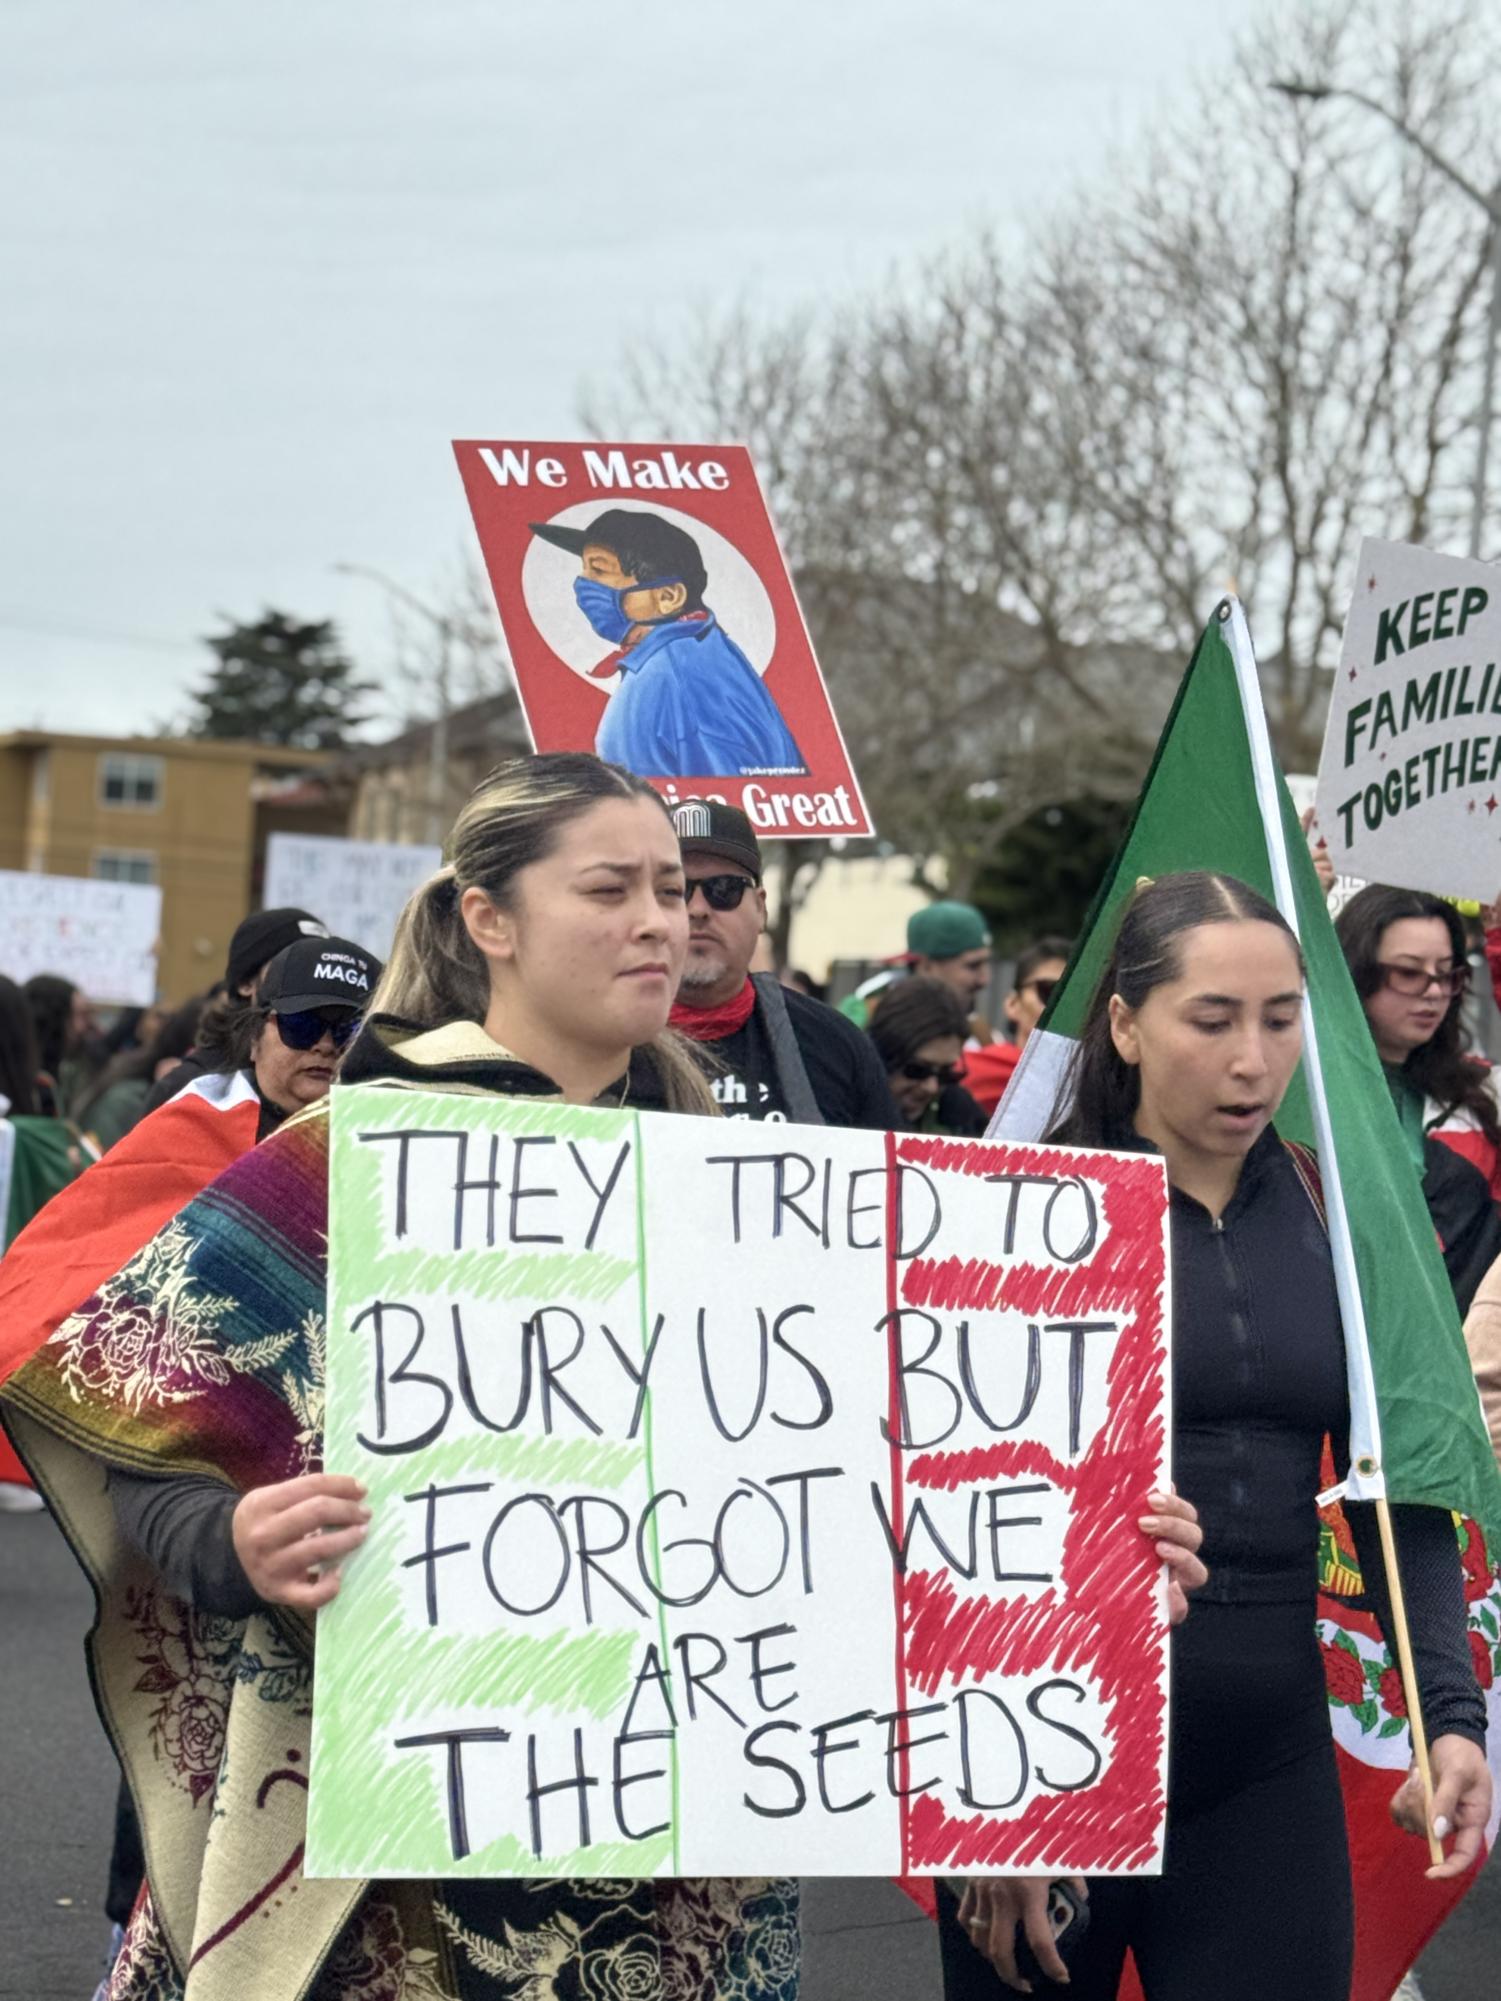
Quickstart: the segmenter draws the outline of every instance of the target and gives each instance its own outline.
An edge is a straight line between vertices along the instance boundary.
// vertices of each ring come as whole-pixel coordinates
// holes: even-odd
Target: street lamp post
[[[1484,349],[1482,399],[1472,496],[1469,554],[1480,558],[1485,515],[1494,409],[1497,346],[1501,336],[1501,181],[1488,195],[1429,142],[1380,101],[1352,88],[1278,80],[1270,88],[1290,98],[1318,102],[1335,98],[1347,99],[1380,117],[1483,211],[1487,218],[1490,253],[1490,290],[1487,334]]]
[[[408,588],[375,568],[339,561],[331,566],[339,574],[361,577],[376,584],[424,618],[438,635],[436,682],[437,708],[432,728],[428,775],[427,842],[441,847],[448,825],[447,801],[449,722],[451,703],[451,650],[454,634],[453,621],[424,602]]]

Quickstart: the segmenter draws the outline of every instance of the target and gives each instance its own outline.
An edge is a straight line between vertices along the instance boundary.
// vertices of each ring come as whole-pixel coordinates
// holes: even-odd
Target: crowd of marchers
[[[110,1019],[61,976],[0,986],[1,1374],[18,1454],[0,1441],[0,1506],[57,1512],[99,1593],[92,1672],[122,1771],[105,1911],[114,1931],[99,1997],[138,2001],[614,1996],[650,2001],[783,2001],[798,1991],[797,1885],[783,1880],[376,1883],[339,1901],[289,1867],[272,1898],[257,1806],[290,1768],[254,1765],[276,1698],[258,1678],[276,1646],[297,1717],[312,1708],[311,1627],[370,1528],[362,1490],[321,1456],[320,1406],[292,1367],[264,1371],[265,1433],[236,1436],[229,1391],[284,1337],[278,1311],[322,1296],[327,1224],[325,1099],[347,1083],[557,1099],[675,1113],[980,1138],[1069,967],[1072,941],[1046,934],[1023,948],[1001,982],[985,916],[958,900],[923,907],[878,972],[836,1008],[804,974],[766,966],[762,851],[750,819],[727,804],[670,810],[644,782],[584,754],[516,759],[489,778],[458,817],[441,870],[407,904],[386,964],[341,930],[338,910],[248,914],[210,993]],[[1318,1454],[1348,1432],[1343,1340],[1328,1248],[1272,1119],[1300,1058],[1302,967],[1297,941],[1272,906],[1231,877],[1190,874],[1145,884],[1131,903],[1084,1019],[1075,1095],[1052,1135],[1062,1142],[1160,1152],[1172,1192],[1175,1492],[1139,1496],[1139,1526],[1161,1558],[1175,1630],[1168,1867],[1160,1878],[1094,1883],[980,1877],[939,1891],[943,1976],[950,1997],[1039,1991],[1113,1997],[1128,1949],[1152,1999],[1247,1990],[1338,2001],[1349,1990],[1349,1866],[1310,1605]],[[1336,926],[1444,1256],[1497,1449],[1501,1450],[1501,1096],[1468,1028],[1472,967],[1487,965],[1501,995],[1501,909],[1478,937],[1450,903],[1377,884],[1345,903]],[[1466,1637],[1458,1547],[1442,1510],[1395,1510],[1449,1872],[1471,1866],[1490,1810],[1484,1707]],[[170,1299],[138,1342],[130,1385],[77,1357],[107,1355],[171,1232]],[[170,1374],[173,1325],[210,1286],[220,1360],[186,1399]],[[1390,1616],[1380,1552],[1355,1507],[1351,1523],[1382,1624]],[[180,1684],[214,1742],[196,1745],[185,1812]],[[89,1284],[39,1304],[65,1243]],[[88,1220],[102,1174],[113,1175],[107,1249]],[[227,1667],[215,1682],[191,1621],[212,1632]],[[1392,1811],[1417,1832],[1424,1808],[1407,1786]]]

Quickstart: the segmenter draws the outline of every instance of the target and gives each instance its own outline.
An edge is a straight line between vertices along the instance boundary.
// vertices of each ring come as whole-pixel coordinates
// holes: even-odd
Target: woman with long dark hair
[[[1349,2001],[1353,1927],[1346,1833],[1315,1623],[1320,1465],[1326,1434],[1343,1463],[1349,1422],[1344,1343],[1329,1245],[1313,1195],[1314,1165],[1281,1142],[1272,1121],[1300,1058],[1303,968],[1298,944],[1279,912],[1248,886],[1224,876],[1190,872],[1143,886],[1129,906],[1084,1026],[1071,1089],[1052,1136],[1079,1145],[1160,1152],[1171,1184],[1174,1478],[1199,1509],[1211,1578],[1173,1638],[1167,1842],[1161,1878],[1097,1880],[1088,1886],[1089,1923],[1067,1973],[1075,2001],[1113,2001],[1128,1948],[1150,2001],[1260,2001],[1267,1995]],[[1477,1858],[1491,1800],[1483,1702],[1472,1672],[1457,1537],[1443,1509],[1394,1508],[1441,1832],[1457,1831],[1453,1852],[1435,1874],[1457,1874]],[[940,1899],[948,1996],[995,1995],[997,1968],[1011,1990],[1032,1991],[1016,1966],[1019,1927],[1047,1975],[1063,1972],[1047,1935],[1045,1879],[972,1880],[962,1902]],[[1390,1633],[1378,1534],[1370,1506],[1346,1505],[1368,1586]],[[1422,1831],[1422,1803],[1411,1780],[1392,1805],[1403,1826]]]
[[[937,977],[917,975],[893,982],[877,999],[867,1031],[883,1063],[893,1099],[907,1128],[959,1137],[976,1137],[984,1132],[985,1117],[960,1080],[960,1062],[969,1025],[968,1013],[955,990]]]
[[[56,974],[37,974],[25,981],[24,992],[31,1013],[39,1055],[39,1112],[50,1115],[64,1115],[70,1110],[72,1100],[87,1082],[93,1067],[87,1052],[94,1021],[88,999],[72,981]]]
[[[364,1542],[369,1517],[356,1481],[322,1465],[323,1320],[327,1310],[328,1117],[314,1107],[274,1131],[187,1208],[5,1385],[42,1478],[55,1484],[100,1598],[91,1655],[96,1690],[139,1806],[151,1871],[111,1981],[111,2001],[176,2001],[190,1984],[195,2001],[441,2001],[557,1995],[597,2001],[788,2001],[799,1978],[795,1885],[767,1879],[332,1883],[302,1874],[315,1614],[340,1588],[339,1564]],[[408,902],[368,1022],[345,1055],[344,1081],[714,1115],[714,1099],[688,1047],[666,1030],[689,935],[681,855],[664,803],[643,781],[587,755],[517,758],[491,775],[458,817],[445,866]]]
[[[1352,896],[1339,913],[1335,927],[1407,1132],[1437,1138],[1477,1166],[1501,1201],[1501,1109],[1491,1066],[1473,1053],[1462,1015],[1470,975],[1464,922],[1452,904],[1423,892],[1372,884]]]
[[[1501,1252],[1501,1112],[1493,1068],[1472,1052],[1462,1012],[1470,974],[1464,923],[1454,906],[1427,893],[1371,884],[1351,898],[1336,918],[1336,930],[1375,1041],[1412,1161],[1420,1179],[1461,1315],[1467,1313],[1482,1279]]]
[[[73,1128],[43,1111],[44,1087],[31,1004],[25,992],[8,978],[0,975],[0,1251],[4,1250],[40,1207],[79,1173],[90,1157]],[[0,1429],[0,1512],[30,1512],[41,1505],[24,1467]]]

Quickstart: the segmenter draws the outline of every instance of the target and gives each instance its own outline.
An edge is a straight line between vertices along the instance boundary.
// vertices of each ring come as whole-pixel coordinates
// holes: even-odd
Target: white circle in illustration
[[[776,621],[770,597],[756,570],[732,542],[694,516],[658,503],[638,506],[613,500],[575,503],[546,518],[546,525],[577,529],[588,527],[607,507],[658,515],[692,536],[700,551],[707,575],[704,599],[726,634],[741,649],[759,675],[764,676],[775,649]],[[574,598],[574,583],[581,573],[580,558],[532,534],[523,562],[521,579],[524,602],[533,625],[552,651],[581,678],[592,679],[592,671],[617,648],[594,632]]]

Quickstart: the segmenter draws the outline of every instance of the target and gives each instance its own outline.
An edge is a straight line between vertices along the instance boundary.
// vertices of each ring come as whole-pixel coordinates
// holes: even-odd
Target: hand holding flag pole
[[[1384,1495],[1375,1502],[1399,1666],[1408,1717],[1414,1763],[1421,1786],[1423,1810],[1422,1821],[1434,1870],[1441,1869],[1446,1864],[1434,1804],[1434,1786],[1425,1725],[1422,1712],[1389,1504]]]

